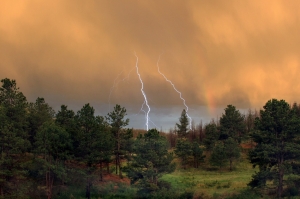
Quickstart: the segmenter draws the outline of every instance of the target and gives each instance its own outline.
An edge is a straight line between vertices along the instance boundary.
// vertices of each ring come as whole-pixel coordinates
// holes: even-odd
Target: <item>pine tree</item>
[[[220,134],[219,130],[218,130],[217,126],[214,122],[210,122],[212,123],[205,125],[205,132],[204,145],[205,146],[207,151],[212,151],[214,147],[217,140],[219,140]]]
[[[220,168],[224,167],[227,164],[228,160],[226,156],[226,152],[225,150],[224,143],[220,141],[218,142],[217,142],[215,147],[214,148],[210,157],[210,164],[214,166],[218,166]]]
[[[28,125],[27,120],[27,101],[25,97],[22,92],[20,92],[16,85],[16,81],[5,78],[7,79],[1,79],[2,85],[0,88],[0,146],[1,153],[0,162],[0,198],[19,198],[25,195],[21,185],[26,182],[23,180],[27,173],[22,166],[24,161],[26,161],[26,157],[25,153],[30,146],[30,144],[27,139],[28,135],[26,131]]]
[[[192,144],[192,154],[194,161],[194,168],[198,168],[200,163],[204,162],[205,155],[203,155],[203,149],[200,147],[199,142],[198,144],[195,140]]]
[[[172,163],[173,157],[172,153],[168,153],[168,145],[167,141],[165,137],[159,135],[159,132],[155,129],[151,129],[143,135],[139,135],[134,143],[134,152],[135,154],[127,169],[127,175],[130,179],[132,184],[136,184],[139,190],[138,193],[140,197],[148,197],[155,192],[162,188],[160,184],[164,184],[159,179],[163,174],[173,172],[175,169],[175,165],[176,164]]]
[[[95,149],[95,141],[97,144],[97,139],[95,139],[95,135],[97,131],[97,124],[96,119],[94,114],[95,112],[94,108],[89,105],[91,104],[85,104],[82,109],[80,109],[77,113],[75,117],[76,124],[79,129],[78,132],[77,137],[76,139],[79,144],[77,151],[76,157],[81,161],[85,163],[86,169],[86,198],[90,199],[91,195],[92,177],[94,175],[92,175],[95,170],[95,164],[98,163],[98,162]]]
[[[58,126],[52,121],[43,123],[36,135],[36,143],[35,141],[36,148],[36,152],[41,158],[39,162],[43,167],[42,171],[45,176],[46,188],[47,199],[51,199],[52,197],[54,181],[59,179],[61,180],[66,178],[66,169],[64,163],[64,161],[68,159],[72,148],[71,141],[69,134],[62,128]]]
[[[276,187],[277,193],[277,197],[281,197],[283,192],[283,188],[285,184],[284,177],[289,174],[292,173],[299,176],[295,162],[298,162],[300,155],[299,135],[300,133],[300,120],[295,111],[283,100],[272,99],[266,103],[266,104],[260,112],[260,117],[255,120],[255,131],[251,136],[256,144],[255,148],[249,152],[249,159],[254,166],[259,166],[259,171],[254,175],[252,181],[248,184],[253,187],[263,187],[272,185]]]
[[[182,165],[185,170],[189,162],[189,157],[193,154],[192,145],[187,139],[185,139],[181,138],[183,139],[178,139],[175,150],[175,154],[180,158],[181,162]]]
[[[124,118],[126,115],[126,109],[117,104],[112,112],[108,113],[108,115],[106,118],[108,122],[111,127],[111,131],[113,135],[115,144],[114,152],[115,156],[116,171],[116,175],[117,174],[119,170],[119,174],[120,178],[122,178],[121,165],[121,157],[122,153],[121,150],[122,138],[122,134],[126,131],[124,131],[123,127],[127,126],[129,122],[129,118],[125,119]]]
[[[220,134],[220,139],[226,139],[229,137],[231,137],[240,143],[241,141],[241,139],[246,130],[246,127],[244,121],[244,116],[232,105],[228,105],[226,109],[225,108],[225,112],[220,119],[220,130],[221,136]]]
[[[188,132],[188,128],[189,122],[186,111],[184,108],[181,114],[181,117],[179,119],[179,125],[177,122],[176,125],[178,129],[177,131],[179,139],[180,138],[187,138]]]
[[[230,172],[232,169],[233,165],[233,161],[239,158],[240,156],[240,152],[239,143],[238,145],[237,141],[230,137],[229,139],[228,137],[228,139],[224,141],[224,149],[226,157],[229,161],[230,165]]]
[[[108,125],[102,116],[96,116],[96,130],[93,134],[93,138],[94,140],[91,147],[92,147],[93,153],[92,151],[93,156],[97,162],[100,166],[100,181],[103,181],[103,164],[106,163],[110,162],[113,151],[114,144],[112,134],[111,136],[110,130]]]
[[[30,103],[29,106],[28,111],[29,109],[29,115],[28,119],[29,123],[29,139],[32,145],[33,146],[34,146],[35,138],[37,132],[40,127],[46,122],[52,121],[53,120],[55,115],[55,111],[45,102],[44,98],[42,98],[38,97],[35,103]]]

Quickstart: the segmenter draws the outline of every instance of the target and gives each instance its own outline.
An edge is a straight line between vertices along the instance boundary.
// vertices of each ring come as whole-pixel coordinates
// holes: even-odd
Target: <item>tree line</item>
[[[16,85],[16,81],[6,78],[1,80],[0,97],[0,147],[1,151],[0,168],[0,198],[36,198],[45,197],[49,199],[63,192],[66,187],[73,183],[77,183],[85,189],[85,198],[91,198],[93,184],[97,181],[102,181],[104,173],[114,173],[123,179],[125,172],[131,184],[137,187],[137,193],[139,197],[155,196],[160,191],[169,189],[171,185],[160,179],[163,174],[173,172],[176,167],[173,158],[179,158],[183,170],[189,167],[199,168],[206,160],[212,166],[220,169],[228,166],[229,171],[234,170],[234,165],[241,155],[241,144],[245,142],[251,142],[251,147],[248,153],[248,159],[254,166],[258,166],[259,170],[254,174],[249,186],[255,189],[262,190],[267,188],[276,190],[277,196],[281,197],[286,186],[296,188],[300,178],[299,160],[300,154],[299,140],[300,122],[300,107],[296,104],[290,105],[283,100],[272,99],[258,112],[249,111],[246,115],[241,114],[233,105],[228,105],[218,121],[213,121],[203,126],[202,123],[195,127],[188,128],[189,121],[185,110],[183,110],[176,126],[167,133],[163,133],[154,129],[141,133],[136,133],[134,129],[125,128],[130,123],[126,116],[126,108],[116,105],[113,111],[104,116],[96,116],[94,108],[90,104],[86,104],[76,113],[63,104],[57,113],[46,103],[44,98],[38,97],[35,102],[28,102],[26,98]]]
[[[16,81],[6,78],[1,80],[2,85],[0,89],[0,147],[1,151],[0,168],[0,198],[38,198],[42,197],[53,198],[54,191],[56,195],[73,180],[85,181],[78,183],[85,187],[85,198],[91,198],[91,189],[95,180],[102,181],[104,169],[108,173],[114,172],[123,178],[122,171],[125,169],[133,184],[139,181],[141,193],[146,194],[157,189],[160,182],[158,178],[164,173],[174,171],[173,154],[169,153],[167,139],[155,129],[139,135],[134,141],[133,136],[133,129],[124,128],[130,123],[126,117],[126,108],[116,105],[113,111],[104,116],[95,116],[95,110],[90,104],[86,104],[76,113],[65,105],[61,106],[60,110],[56,113],[43,98],[38,97],[34,103],[27,102],[26,98],[16,85]],[[124,169],[121,163],[125,160],[129,163]],[[146,189],[150,183],[157,188]],[[80,176],[77,179],[71,176]]]
[[[233,168],[233,164],[241,155],[241,142],[250,144],[250,149],[247,154],[249,160],[253,167],[258,167],[258,171],[253,175],[251,180],[248,184],[250,187],[263,193],[276,193],[277,197],[282,197],[285,189],[294,195],[299,194],[300,172],[300,106],[295,103],[292,106],[283,100],[272,99],[267,102],[259,112],[254,112],[249,111],[247,115],[242,115],[233,105],[228,105],[225,109],[225,111],[217,122],[213,121],[205,125],[203,130],[198,131],[199,138],[193,139],[189,139],[195,135],[194,130],[187,130],[188,122],[187,116],[184,109],[180,118],[180,123],[176,125],[177,138],[175,146],[175,154],[181,159],[181,163],[184,169],[188,165],[192,165],[197,168],[199,162],[203,162],[204,158],[202,149],[206,151],[210,165],[221,168],[228,165],[230,172]],[[195,140],[199,140],[198,144]],[[201,137],[202,133],[204,138]]]

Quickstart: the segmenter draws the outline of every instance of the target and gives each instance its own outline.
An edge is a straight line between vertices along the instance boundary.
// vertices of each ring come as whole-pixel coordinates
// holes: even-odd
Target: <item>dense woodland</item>
[[[179,192],[172,188],[172,184],[162,179],[164,175],[169,174],[177,170],[200,170],[206,168],[229,173],[235,170],[236,166],[243,155],[256,169],[248,184],[249,190],[261,197],[281,197],[299,194],[300,172],[300,107],[296,104],[290,105],[283,100],[272,99],[265,104],[261,111],[250,111],[244,115],[232,105],[228,105],[219,120],[213,120],[207,124],[193,124],[189,129],[189,122],[185,110],[183,110],[175,127],[166,133],[151,128],[149,131],[126,128],[130,121],[126,117],[126,108],[116,104],[113,111],[104,116],[96,116],[94,108],[90,104],[86,104],[76,113],[64,105],[56,112],[46,103],[45,99],[40,97],[34,102],[29,102],[17,86],[15,80],[6,79],[1,80],[2,85],[0,89],[0,145],[1,149],[0,170],[0,198],[89,198],[198,198],[191,192]],[[128,184],[111,187],[110,191],[105,190],[104,176],[113,176],[121,182],[128,180]]]

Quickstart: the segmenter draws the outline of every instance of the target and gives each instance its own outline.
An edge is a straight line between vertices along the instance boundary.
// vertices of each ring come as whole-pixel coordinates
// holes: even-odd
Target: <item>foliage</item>
[[[229,138],[223,141],[219,141],[214,148],[211,155],[210,160],[211,165],[216,166],[217,166],[220,168],[226,165],[227,165],[228,161],[230,166],[229,168],[231,172],[233,165],[233,161],[239,158],[240,156],[240,151],[238,143],[232,138]]]
[[[55,119],[55,123],[60,126],[64,128],[72,137],[75,137],[77,128],[76,129],[75,118],[75,114],[73,110],[68,110],[67,106],[65,105],[61,105],[61,109],[57,112]]]
[[[121,160],[122,150],[121,146],[124,139],[121,138],[127,138],[129,139],[133,136],[123,135],[125,133],[123,127],[127,126],[129,122],[129,118],[125,119],[124,118],[126,115],[126,109],[117,104],[112,112],[108,113],[108,115],[106,118],[111,128],[111,131],[114,137],[115,147],[114,145],[114,149],[116,168],[116,174],[117,174],[119,170],[119,174],[120,178],[122,178],[121,167]]]
[[[299,160],[300,154],[299,136],[300,130],[300,120],[295,111],[283,100],[272,99],[268,101],[260,112],[260,118],[256,118],[255,123],[255,127],[256,131],[251,135],[256,144],[255,148],[249,152],[249,158],[253,166],[259,166],[259,171],[254,175],[252,181],[248,184],[252,187],[264,187],[268,185],[276,187],[277,197],[281,197],[285,183],[284,176],[285,176],[296,171],[297,167],[292,166]]]
[[[28,116],[29,126],[29,139],[33,147],[34,147],[35,137],[40,127],[46,122],[52,121],[55,115],[55,111],[45,102],[44,98],[42,98],[38,97],[35,103],[30,103],[28,108],[29,112],[29,118]]]
[[[228,137],[228,139],[224,141],[224,145],[225,155],[228,160],[229,160],[230,166],[230,172],[232,169],[233,164],[232,166],[232,164],[234,160],[238,159],[240,156],[240,152],[239,143],[238,145],[237,141],[230,137],[229,139]]]
[[[66,169],[64,165],[64,160],[68,160],[71,149],[71,141],[68,133],[62,128],[58,126],[53,122],[45,122],[37,133],[36,138],[36,144],[35,142],[36,148],[36,154],[42,157],[39,162],[43,165],[43,169],[39,171],[45,175],[47,197],[50,198],[52,197],[54,180],[57,179],[61,180],[66,178]]]
[[[209,160],[211,165],[216,166],[220,168],[221,168],[227,164],[228,159],[226,155],[226,151],[223,142],[219,141],[214,148],[211,155]]]
[[[96,116],[96,131],[93,135],[93,137],[94,141],[92,143],[90,147],[91,147],[93,151],[93,155],[95,159],[100,165],[100,179],[102,182],[103,178],[103,173],[102,169],[103,167],[103,163],[108,162],[106,163],[110,162],[111,157],[114,145],[112,135],[111,135],[109,130],[108,125],[104,120],[104,118],[100,116]]]
[[[82,109],[78,111],[75,117],[76,125],[79,129],[77,136],[77,140],[79,144],[78,149],[78,154],[75,154],[81,161],[85,163],[86,167],[86,178],[87,184],[86,193],[86,197],[90,199],[90,192],[92,184],[92,177],[93,177],[92,173],[95,169],[96,164],[101,163],[101,171],[100,178],[102,181],[102,162],[108,159],[111,153],[112,140],[108,132],[108,127],[103,117],[94,115],[95,109],[88,104],[85,104]]]
[[[147,133],[143,135],[139,135],[134,144],[134,152],[135,154],[127,169],[127,175],[130,179],[132,184],[136,184],[138,188],[138,192],[141,196],[145,195],[146,196],[158,191],[161,188],[159,179],[163,174],[173,172],[176,164],[172,163],[173,157],[172,153],[168,153],[168,145],[167,141],[165,137],[159,135],[159,132],[155,129],[150,129]]]
[[[188,132],[188,128],[189,122],[186,111],[184,108],[181,114],[181,117],[179,119],[179,125],[177,122],[176,125],[178,129],[177,131],[179,139],[180,138],[187,138]]]
[[[192,144],[192,154],[194,161],[193,161],[195,169],[196,168],[198,168],[201,162],[202,164],[204,161],[205,155],[203,155],[203,150],[199,144],[198,142],[194,141]]]
[[[190,142],[186,139],[182,138],[183,139],[178,139],[176,146],[175,151],[176,156],[180,158],[181,162],[182,165],[185,170],[187,165],[188,165],[189,155],[190,157],[193,153],[192,146]]]
[[[237,110],[236,110],[235,106],[231,105],[228,105],[226,109],[225,107],[225,114],[222,114],[222,116],[220,119],[220,130],[221,136],[220,134],[220,139],[226,139],[229,137],[230,137],[234,139],[240,143],[242,135],[245,133],[246,129],[246,127],[244,121],[244,116]]]
[[[30,144],[27,139],[27,133],[26,131],[28,123],[26,119],[27,118],[27,114],[26,110],[27,106],[27,102],[25,97],[22,92],[18,91],[15,80],[11,80],[6,78],[6,79],[1,80],[2,86],[0,89],[0,117],[1,121],[0,126],[0,148],[1,152],[0,163],[0,197],[3,198],[13,197],[17,198],[17,197],[21,198],[24,196],[24,192],[22,188],[22,183],[27,173],[23,168],[24,156],[25,153],[30,146]]]
[[[210,124],[205,125],[205,131],[204,146],[205,146],[207,151],[212,151],[214,147],[216,142],[219,138],[220,137],[220,133],[217,126],[214,122],[208,123]]]

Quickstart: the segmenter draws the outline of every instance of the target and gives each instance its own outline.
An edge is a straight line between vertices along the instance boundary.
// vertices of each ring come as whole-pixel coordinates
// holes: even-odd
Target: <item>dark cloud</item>
[[[270,98],[283,98],[290,102],[299,101],[300,97],[298,82],[300,58],[300,39],[298,35],[300,28],[299,2],[290,0],[286,2],[280,1],[231,1],[230,3],[222,1],[170,1],[133,1],[61,1],[57,0],[44,2],[34,0],[26,1],[6,1],[1,2],[0,13],[0,73],[3,78],[7,77],[15,79],[29,100],[34,101],[38,96],[45,97],[53,106],[58,107],[62,104],[69,104],[74,107],[80,107],[85,103],[92,102],[101,112],[107,110],[109,95],[115,79],[118,83],[112,91],[110,101],[112,105],[116,103],[123,104],[134,112],[139,110],[143,100],[140,90],[141,85],[135,71],[136,53],[139,59],[138,65],[150,105],[160,114],[174,114],[172,107],[184,108],[178,95],[157,71],[157,60],[161,56],[159,64],[162,72],[171,80],[182,93],[188,105],[195,106],[210,106],[224,107],[229,103],[241,108],[259,108]]]

